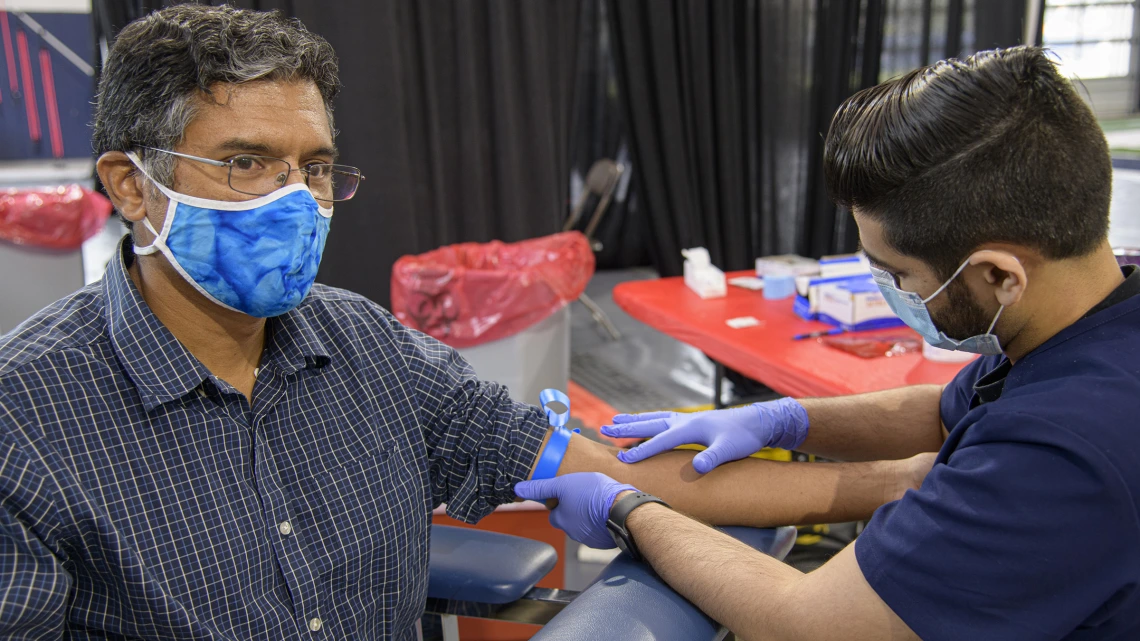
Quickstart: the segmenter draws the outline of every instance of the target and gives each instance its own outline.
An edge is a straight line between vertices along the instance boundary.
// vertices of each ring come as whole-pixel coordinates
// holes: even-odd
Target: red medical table
[[[793,335],[830,329],[830,325],[801,319],[792,311],[793,299],[765,300],[761,292],[730,286],[726,297],[704,300],[687,288],[680,277],[622,283],[613,290],[614,301],[631,316],[674,338],[699,349],[717,364],[716,405],[720,406],[720,389],[725,367],[732,369],[782,394],[796,397],[831,396],[868,392],[916,384],[946,384],[965,365],[931,362],[917,353],[866,359],[826,346],[818,339],[793,340]],[[905,326],[871,332],[858,332],[854,336],[918,335]],[[759,326],[737,329],[726,326],[726,319],[751,316],[761,321]],[[727,277],[753,275],[747,271]]]

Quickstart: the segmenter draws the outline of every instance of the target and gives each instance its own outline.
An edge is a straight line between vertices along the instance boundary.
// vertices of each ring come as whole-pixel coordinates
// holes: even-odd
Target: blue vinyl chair
[[[582,592],[534,587],[557,564],[557,551],[545,543],[510,535],[444,526],[433,526],[432,533],[427,613],[441,616],[440,636],[426,635],[424,640],[458,641],[457,615],[544,625],[533,641],[717,641],[726,638],[729,632],[667,586],[648,566],[622,554],[609,563],[592,585]],[[791,527],[768,529],[728,527],[722,530],[760,551],[782,560],[793,547],[797,531]]]

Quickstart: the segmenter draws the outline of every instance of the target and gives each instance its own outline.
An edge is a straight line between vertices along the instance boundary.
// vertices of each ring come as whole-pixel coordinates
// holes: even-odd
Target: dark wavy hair
[[[853,95],[836,112],[825,142],[824,171],[830,197],[837,203],[881,223],[888,244],[898,252],[922,260],[947,278],[974,249],[987,242],[1006,242],[1031,247],[1053,260],[1087,255],[1107,237],[1112,169],[1105,137],[1092,112],[1042,48],[1018,47],[981,52],[964,60],[952,59],[935,63]]]
[[[170,150],[180,143],[201,99],[211,99],[210,88],[217,83],[241,83],[260,80],[313,80],[322,96],[332,129],[332,103],[340,88],[337,57],[328,41],[308,31],[300,21],[283,17],[280,13],[243,10],[227,6],[216,7],[185,3],[157,11],[126,25],[113,43],[101,74],[94,123],[93,147],[96,153],[131,150],[143,146]],[[171,185],[174,158],[167,154],[141,154],[149,174],[164,185]]]

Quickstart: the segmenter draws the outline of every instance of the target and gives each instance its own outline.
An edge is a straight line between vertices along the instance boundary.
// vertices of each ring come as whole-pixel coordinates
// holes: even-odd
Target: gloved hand
[[[606,528],[606,522],[616,496],[623,491],[637,491],[632,486],[619,483],[601,473],[574,473],[550,479],[524,481],[516,484],[515,493],[520,498],[541,501],[553,498],[558,500],[558,505],[551,510],[550,523],[565,532],[574,540],[593,548],[602,549],[615,548],[615,543]]]
[[[653,438],[632,449],[621,453],[618,458],[625,463],[635,463],[685,444],[702,444],[708,448],[697,454],[693,461],[694,470],[703,474],[724,463],[746,457],[766,447],[794,449],[802,444],[808,433],[808,417],[803,405],[791,398],[782,399],[735,408],[694,413],[658,412],[632,415],[622,414],[614,417],[614,425],[601,427],[602,434],[614,437]]]

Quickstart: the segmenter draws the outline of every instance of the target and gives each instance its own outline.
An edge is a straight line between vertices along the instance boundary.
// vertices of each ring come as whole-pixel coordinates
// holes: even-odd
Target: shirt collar
[[[1140,294],[1140,269],[1135,265],[1126,265],[1121,267],[1124,280],[1114,291],[1097,305],[1088,311],[1083,318],[1087,318],[1107,309],[1132,297]]]
[[[284,373],[293,373],[302,369],[321,368],[330,363],[330,355],[314,325],[308,317],[311,309],[307,298],[301,305],[280,316],[270,319],[266,329],[270,332],[265,358],[265,364],[272,364]]]
[[[145,408],[148,412],[159,405],[179,398],[199,387],[212,374],[173,335],[152,312],[127,272],[128,260],[134,257],[131,238],[126,236],[109,264],[103,282],[108,327],[113,345],[129,375],[138,389]],[[281,371],[289,375],[302,369],[323,367],[330,362],[330,355],[314,325],[306,315],[310,306],[307,302],[279,317],[269,319],[266,330],[270,333],[263,365],[271,363]]]
[[[976,381],[973,387],[975,395],[971,403],[971,408],[998,400],[1004,390],[1005,383],[1012,367],[1011,361],[1007,358],[1002,357],[998,365]]]
[[[209,372],[174,336],[152,312],[127,272],[125,256],[134,249],[128,235],[110,262],[102,281],[106,319],[112,344],[120,360],[139,392],[144,407],[148,412],[161,404],[180,398],[197,387],[210,376]]]

